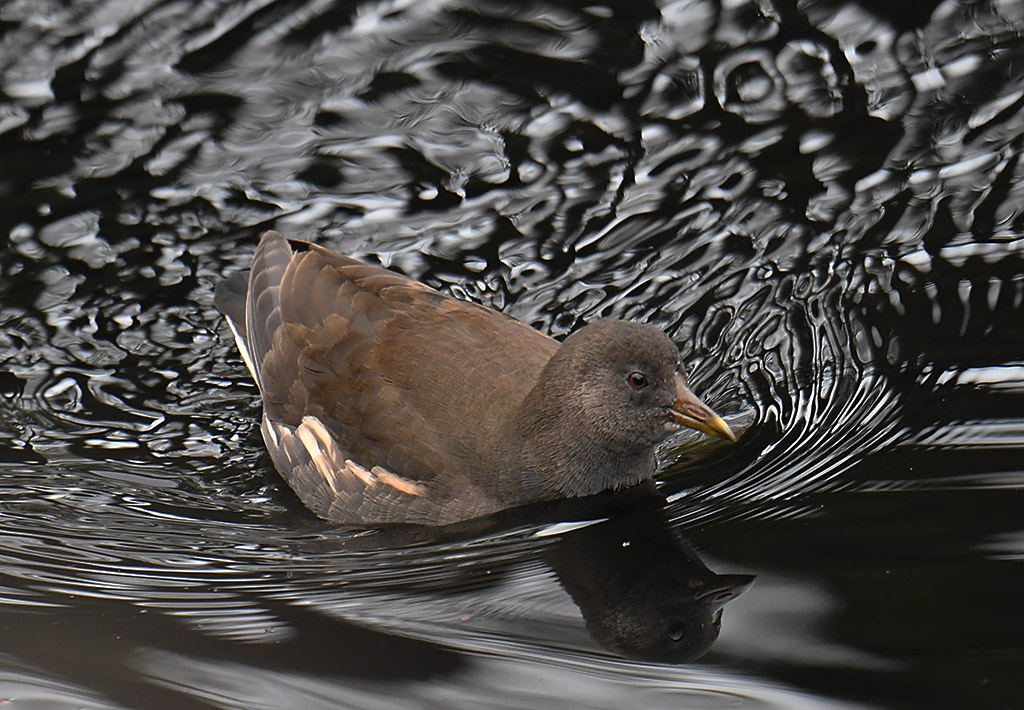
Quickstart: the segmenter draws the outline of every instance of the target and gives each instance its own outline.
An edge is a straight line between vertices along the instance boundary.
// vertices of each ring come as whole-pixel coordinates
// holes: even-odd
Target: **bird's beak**
[[[672,420],[677,423],[713,436],[719,437],[732,441],[736,441],[736,437],[725,421],[715,413],[689,390],[681,374],[677,373],[675,377],[676,391],[676,400],[669,410]]]
[[[712,609],[718,609],[736,598],[750,587],[756,578],[756,575],[734,574],[716,575],[712,581],[702,586],[697,594],[696,598],[707,602]]]

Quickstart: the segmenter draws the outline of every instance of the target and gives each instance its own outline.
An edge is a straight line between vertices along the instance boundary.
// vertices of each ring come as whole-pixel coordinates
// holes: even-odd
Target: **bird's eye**
[[[666,629],[666,637],[673,642],[678,642],[682,640],[685,635],[685,626],[680,623],[673,623]]]
[[[648,379],[642,372],[633,372],[627,378],[630,385],[635,389],[644,389],[648,384]]]

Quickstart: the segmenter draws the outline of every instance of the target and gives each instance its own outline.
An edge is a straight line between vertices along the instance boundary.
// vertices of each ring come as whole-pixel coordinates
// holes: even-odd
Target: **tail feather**
[[[245,330],[245,305],[249,276],[249,271],[236,273],[218,282],[215,287],[214,302],[215,307],[230,321],[234,323],[236,329],[244,339],[246,335]]]
[[[214,304],[225,317],[232,331],[238,349],[248,369],[254,380],[259,386],[259,378],[250,354],[247,335],[246,322],[246,300],[249,272],[240,272],[217,283],[215,289]]]

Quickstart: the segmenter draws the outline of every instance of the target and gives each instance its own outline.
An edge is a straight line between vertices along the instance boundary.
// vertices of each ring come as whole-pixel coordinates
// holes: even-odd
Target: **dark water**
[[[0,293],[0,698],[15,708],[1008,708],[1024,708],[1024,163],[1024,5],[1014,0],[912,3],[709,0],[622,4],[272,1],[103,3],[18,0],[0,5]],[[414,531],[350,534],[308,515],[272,470],[258,436],[259,398],[211,301],[214,280],[246,265],[259,234],[269,227],[389,265],[455,295],[495,306],[557,336],[604,315],[659,324],[680,344],[695,389],[743,434],[735,447],[689,438],[667,445],[657,490],[529,511],[430,537]]]

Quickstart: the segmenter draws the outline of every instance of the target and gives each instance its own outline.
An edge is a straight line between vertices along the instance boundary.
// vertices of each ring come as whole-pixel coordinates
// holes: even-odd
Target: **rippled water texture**
[[[1024,5],[1014,0],[897,3],[791,0],[568,3],[258,1],[227,3],[12,0],[0,5],[0,285],[0,699],[13,707],[126,708],[549,707],[628,708],[1019,708],[1024,664],[1024,163]],[[680,346],[695,389],[743,435],[734,447],[688,436],[666,445],[657,489],[522,512],[430,537],[416,530],[355,534],[326,525],[305,511],[272,470],[258,434],[259,397],[211,300],[214,281],[247,265],[259,234],[268,227],[386,264],[457,296],[493,306],[558,337],[601,316],[641,319],[662,326]]]

